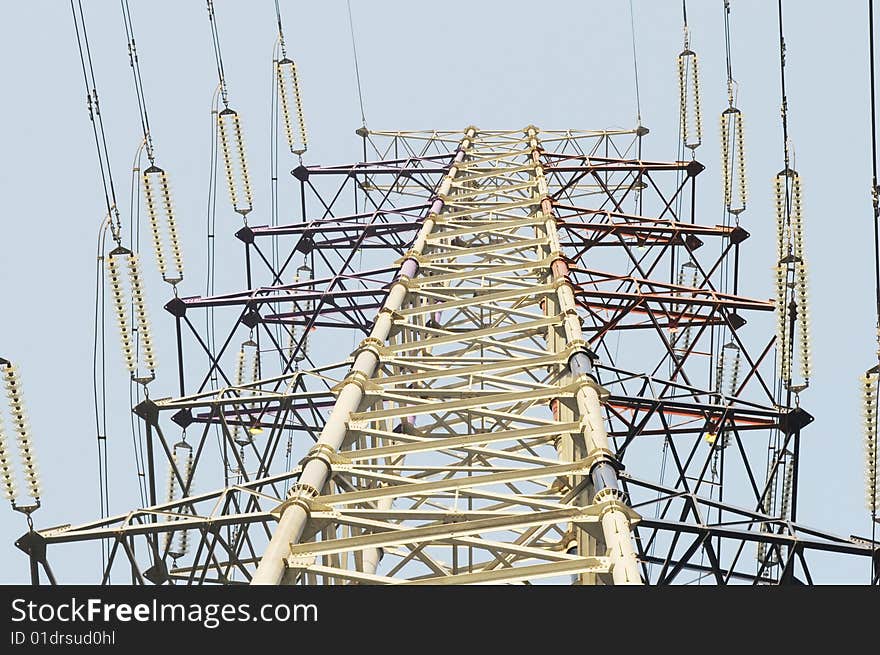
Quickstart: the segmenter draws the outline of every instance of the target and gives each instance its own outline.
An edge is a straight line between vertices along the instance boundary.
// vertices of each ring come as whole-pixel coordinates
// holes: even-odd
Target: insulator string
[[[747,182],[745,152],[745,134],[743,113],[736,105],[738,94],[734,93],[735,82],[733,75],[730,21],[731,6],[729,0],[724,0],[725,56],[726,60],[728,107],[721,113],[721,157],[724,203],[726,211],[734,216],[738,225],[740,214],[745,211],[747,200]]]
[[[141,273],[138,255],[124,248],[117,248],[107,256],[107,274],[113,300],[124,363],[133,380],[145,386],[155,378],[157,366]],[[126,287],[121,266],[126,268],[130,296],[126,296]],[[138,362],[146,369],[147,375],[139,375]],[[129,308],[133,308],[133,318],[129,320]],[[137,333],[137,344],[132,336]],[[122,266],[117,260],[123,260]]]
[[[786,53],[783,25],[782,0],[778,0],[778,9],[781,97],[781,119],[783,135],[784,169],[774,177],[775,208],[777,219],[777,264],[775,270],[777,326],[777,372],[784,387],[790,392],[798,393],[809,386],[812,365],[809,323],[808,280],[802,205],[802,184],[798,172],[791,167],[791,153],[788,129],[788,105],[785,81]],[[799,352],[801,384],[794,385],[791,365],[795,347]]]
[[[212,33],[212,39],[217,69],[220,93],[224,108],[216,117],[222,152],[224,160],[228,188],[233,209],[245,219],[253,207],[253,199],[245,148],[242,125],[240,115],[229,107],[228,91],[216,17],[212,0],[207,0],[208,15]]]
[[[145,203],[151,231],[153,248],[157,266],[163,280],[175,286],[183,279],[183,259],[177,227],[169,180],[166,171],[154,165],[152,165],[143,172],[142,178]],[[167,266],[169,258],[174,263],[174,273],[169,275]],[[166,252],[163,236],[163,225],[167,235],[169,252]]]
[[[9,449],[7,438],[4,428],[3,418],[0,414],[0,475],[2,475],[4,496],[9,501],[14,504],[18,494],[15,472],[12,459],[12,455]]]
[[[791,504],[793,493],[793,482],[795,466],[794,457],[793,453],[786,451],[786,459],[785,470],[783,479],[782,494],[780,508],[780,516],[786,520],[790,518]]]
[[[143,134],[143,143],[150,165],[142,174],[142,187],[152,235],[152,243],[158,269],[164,280],[175,287],[183,278],[183,261],[172,200],[169,180],[166,171],[156,165],[156,156],[149,121],[149,116],[140,65],[140,58],[137,51],[132,18],[128,0],[120,0],[128,45],[129,61],[133,76]],[[169,276],[166,263],[169,258],[174,262],[175,273]],[[164,251],[162,231],[167,231],[169,254]]]
[[[697,266],[691,261],[685,261],[680,267],[677,280],[678,286],[683,287],[695,288],[697,284]],[[680,353],[685,353],[691,347],[692,327],[688,318],[687,325],[683,328],[679,328],[677,334],[673,340],[673,346],[676,351]],[[675,295],[684,295],[685,291],[679,290]]]
[[[253,200],[241,122],[239,114],[227,106],[217,114],[218,127],[230,199],[233,209],[244,217],[253,209]]]
[[[297,66],[295,62],[285,57],[277,63],[276,71],[280,95],[280,101],[287,139],[291,152],[301,158],[308,148],[308,138],[306,128]],[[291,114],[290,104],[292,100],[296,114],[295,123]]]
[[[880,470],[878,470],[878,436],[877,432],[878,404],[878,379],[880,379],[880,186],[878,186],[878,165],[877,122],[874,27],[874,0],[868,0],[869,61],[871,145],[872,169],[871,194],[873,227],[875,294],[876,331],[877,343],[877,363],[861,378],[865,437],[865,461],[866,505],[871,517],[872,543],[877,546],[877,511],[880,498],[878,487],[880,480]],[[871,575],[872,584],[877,578],[877,558],[872,558]]]
[[[282,57],[276,61],[276,74],[282,112],[288,144],[291,151],[302,159],[302,155],[308,150],[308,142],[300,86],[298,70],[295,62],[287,56],[283,30],[280,6],[279,1],[275,0],[275,7],[278,30],[278,41]],[[296,115],[296,122],[292,120],[290,105],[292,101]]]
[[[192,446],[184,440],[174,445],[172,452],[172,459],[169,463],[167,494],[169,504],[178,498],[178,491],[181,500],[191,494],[191,483],[194,459]],[[183,530],[165,532],[165,549],[174,561],[188,553],[188,530]],[[175,536],[177,537],[177,544],[172,543]],[[178,478],[178,473],[182,482],[181,486]],[[178,520],[176,516],[174,520]]]
[[[875,516],[880,502],[880,493],[878,493],[878,465],[878,381],[880,377],[877,372],[869,371],[860,377],[863,422],[864,428],[865,472],[865,497],[867,510]]]
[[[686,2],[682,1],[684,42],[683,48],[677,59],[680,99],[680,121],[682,137],[684,146],[692,151],[692,157],[695,156],[695,151],[701,144],[702,128],[698,57],[690,45],[690,37],[687,17]]]

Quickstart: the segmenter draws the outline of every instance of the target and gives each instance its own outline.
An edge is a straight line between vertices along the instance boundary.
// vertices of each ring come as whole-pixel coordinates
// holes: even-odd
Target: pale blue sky
[[[43,480],[45,506],[35,517],[39,526],[81,522],[98,516],[94,425],[91,394],[91,341],[96,233],[104,212],[69,5],[62,0],[5,3],[0,24],[0,87],[5,91],[0,113],[2,224],[0,355],[20,363]],[[845,535],[870,532],[863,500],[863,467],[857,376],[872,364],[873,350],[866,10],[864,1],[788,2],[786,19],[791,134],[805,190],[807,244],[812,280],[815,382],[801,402],[817,419],[803,434],[800,520]],[[591,0],[406,2],[402,0],[353,1],[368,125],[375,129],[519,128],[530,123],[546,128],[633,127],[635,114],[628,2]],[[204,231],[210,139],[210,104],[216,81],[207,16],[203,0],[130,0],[157,154],[172,179],[190,276],[181,293],[194,296],[203,289]],[[732,0],[733,65],[746,122],[751,202],[742,224],[751,232],[740,288],[745,295],[770,298],[774,237],[771,177],[782,167],[775,1]],[[360,121],[344,0],[282,2],[288,48],[299,64],[311,140],[308,163],[339,163],[357,159],[361,142],[352,134]],[[268,223],[268,149],[272,51],[275,38],[273,2],[216,0],[231,103],[243,115],[256,197],[253,224]],[[679,0],[634,0],[643,122],[652,130],[645,143],[647,158],[674,159],[677,152],[678,98],[675,58],[683,43]],[[118,1],[83,1],[119,197],[128,198],[131,162],[141,137]],[[698,183],[701,223],[721,222],[717,118],[725,103],[722,0],[691,0],[688,6],[693,48],[700,54],[705,137],[697,156],[709,168]],[[126,392],[114,341],[107,360],[111,371],[111,510],[119,513],[136,505]],[[26,581],[26,559],[11,543],[26,528],[21,516],[5,510],[0,516],[0,582]],[[218,291],[240,288],[240,249],[230,236],[240,223],[225,207],[219,214]],[[99,551],[56,547],[49,555],[62,581],[95,581]],[[168,291],[154,284],[151,305],[157,339],[170,342],[173,322],[161,309]],[[865,581],[864,567],[836,569],[827,559],[822,578]],[[293,185],[282,176],[282,213],[293,206]],[[174,393],[174,376],[166,375],[153,392],[157,397]],[[175,366],[170,343],[159,349],[165,371]],[[754,320],[749,329],[770,331],[771,323]]]

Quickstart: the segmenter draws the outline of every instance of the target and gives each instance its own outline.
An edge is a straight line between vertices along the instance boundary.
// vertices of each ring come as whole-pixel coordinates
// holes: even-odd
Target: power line
[[[76,35],[86,93],[86,101],[94,136],[105,202],[108,216],[115,218],[115,224],[111,223],[111,232],[115,241],[119,244],[121,227],[107,141],[102,118],[97,90],[94,69],[91,56],[90,47],[81,0],[70,0],[70,4]]]
[[[213,0],[207,0],[207,8],[212,34],[212,41],[221,93],[222,100],[225,107],[228,107],[228,98],[224,67],[222,57],[219,34],[216,22],[213,3]]]
[[[130,65],[132,70],[140,117],[147,155],[153,165],[155,160],[146,102],[142,81],[131,16],[128,0],[120,0],[126,34]]]
[[[103,262],[103,240],[108,227],[115,242],[121,246],[121,223],[117,202],[108,145],[99,103],[96,80],[84,14],[81,2],[72,0],[70,4],[74,25],[86,93],[86,101],[94,137],[106,209],[106,215],[99,232],[94,316],[93,365],[92,378],[95,418],[99,490],[99,505],[102,519],[109,514],[109,502],[108,465],[106,441],[107,434],[105,336],[103,321],[104,311],[104,298],[100,275]],[[102,569],[108,556],[109,547],[102,547]]]
[[[355,31],[352,14],[350,0],[347,0],[347,6],[352,46],[353,52],[357,86],[359,99],[362,123],[362,127],[366,127],[366,123],[362,87],[359,69],[358,55],[356,46]]]
[[[868,0],[868,7],[870,94],[870,101],[872,154],[872,184],[871,191],[873,214],[874,259],[875,279],[875,293],[878,337],[880,341],[880,188],[878,182],[876,108],[876,92],[873,0]],[[872,544],[877,545],[877,493],[876,489],[877,473],[877,440],[876,431],[877,399],[876,394],[867,409],[874,418],[874,433],[866,432],[867,448],[868,501],[871,517],[871,536]],[[875,385],[876,373],[872,376],[871,372],[880,369],[880,360],[879,364],[866,374],[865,381],[871,386]],[[871,582],[877,579],[877,557],[872,557]],[[880,358],[880,349],[878,349],[878,361]],[[870,454],[873,449],[873,458]]]
[[[869,24],[869,44],[870,96],[872,155],[872,186],[871,191],[873,210],[874,232],[875,286],[877,325],[880,329],[880,187],[878,187],[878,159],[876,113],[876,95],[874,31],[874,23],[873,0],[868,0]]]
[[[640,93],[639,83],[638,64],[635,29],[633,4],[632,0],[629,0],[630,19],[631,31],[632,55],[633,59],[635,87],[637,110],[637,125],[641,127],[641,116]]]
[[[786,48],[783,29],[783,13],[782,0],[778,0],[778,18],[780,61],[781,101],[781,114],[783,134],[784,157],[785,169],[789,168],[790,161],[788,131],[788,107],[786,91],[785,73],[786,59]]]
[[[281,13],[280,9],[279,0],[275,0],[275,5],[276,19],[278,28],[279,38],[279,42],[282,58],[282,59],[286,58],[286,49],[283,32]]]
[[[730,0],[724,0],[724,21],[725,43],[726,65],[728,98],[730,107],[734,106],[733,86],[734,82],[732,71],[732,59],[731,48],[730,25],[729,19],[731,10],[730,5]]]

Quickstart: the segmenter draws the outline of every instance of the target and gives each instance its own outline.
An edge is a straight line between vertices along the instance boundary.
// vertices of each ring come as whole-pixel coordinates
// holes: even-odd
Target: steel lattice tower
[[[300,187],[302,220],[285,225],[244,227],[235,234],[246,248],[247,290],[222,296],[177,298],[165,305],[177,324],[180,397],[141,401],[134,410],[146,427],[150,505],[118,517],[29,533],[20,546],[48,571],[47,545],[104,539],[111,544],[102,581],[129,574],[132,582],[315,584],[546,582],[590,584],[705,582],[812,582],[809,561],[815,551],[871,557],[871,544],[800,526],[797,520],[797,463],[801,431],[813,419],[802,408],[776,405],[772,377],[773,337],[745,338],[749,313],[773,311],[773,303],[739,294],[740,245],[750,236],[741,226],[701,226],[694,215],[694,187],[702,166],[696,161],[653,162],[640,158],[644,131],[543,131],[533,126],[511,131],[358,132],[379,156],[374,160],[341,167],[301,166],[292,172]],[[230,321],[219,337],[204,334],[199,311]],[[162,502],[157,488],[163,460],[171,466],[171,499]],[[341,360],[318,365],[314,345],[325,337]],[[362,339],[347,359],[338,346],[351,329]],[[365,253],[385,263],[357,271],[357,258]],[[661,456],[672,472],[657,476]],[[248,335],[236,357],[235,342]],[[180,428],[189,438],[174,443]]]

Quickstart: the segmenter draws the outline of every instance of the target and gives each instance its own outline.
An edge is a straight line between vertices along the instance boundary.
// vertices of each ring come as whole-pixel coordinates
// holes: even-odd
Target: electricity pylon
[[[166,305],[177,325],[181,396],[143,401],[134,410],[146,426],[150,506],[104,520],[32,532],[23,548],[48,569],[45,547],[64,542],[108,540],[103,582],[127,575],[134,583],[379,584],[553,583],[621,584],[813,582],[809,556],[818,551],[871,558],[870,543],[801,526],[796,521],[800,432],[812,419],[806,410],[774,404],[771,338],[747,334],[747,314],[773,311],[773,302],[739,295],[740,246],[750,235],[739,225],[701,226],[694,214],[694,187],[703,166],[696,161],[654,162],[641,159],[642,129],[627,131],[543,131],[531,126],[513,131],[358,132],[380,157],[345,167],[298,166],[302,220],[288,225],[245,226],[235,234],[245,244],[248,290],[223,296],[176,298]],[[338,346],[336,334],[354,329],[363,336],[349,358],[317,366],[321,338]],[[201,309],[233,317],[226,337],[206,338],[190,317]],[[170,499],[158,499],[159,460],[170,463]],[[355,271],[355,259],[364,252],[386,259],[378,268]],[[193,350],[200,350],[209,363],[204,375],[193,376]],[[355,214],[342,214],[343,198],[354,196]],[[286,244],[274,258],[261,243]],[[248,336],[234,358],[235,336]]]

